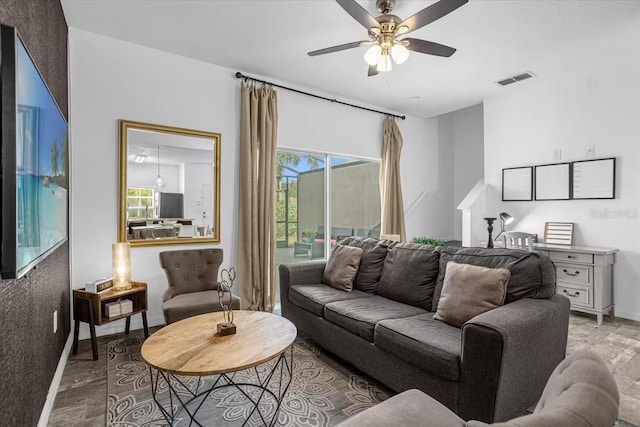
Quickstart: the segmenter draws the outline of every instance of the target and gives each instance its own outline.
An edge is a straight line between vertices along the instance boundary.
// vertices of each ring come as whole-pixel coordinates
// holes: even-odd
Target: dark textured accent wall
[[[46,398],[48,390],[70,330],[69,298],[70,294],[69,271],[69,246],[66,242],[25,276],[18,280],[0,281],[0,425],[15,426],[36,426]],[[67,37],[68,31],[60,0],[0,0],[0,23],[16,27],[27,49],[33,58],[65,116],[68,117],[67,93]],[[58,310],[58,333],[53,333],[53,311]]]

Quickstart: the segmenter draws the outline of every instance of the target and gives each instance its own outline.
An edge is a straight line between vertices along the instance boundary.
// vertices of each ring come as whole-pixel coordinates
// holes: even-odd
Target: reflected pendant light
[[[157,172],[158,172],[157,176],[154,180],[154,187],[160,189],[164,188],[166,185],[166,183],[163,177],[161,177],[160,172],[160,153],[159,144],[158,146],[158,155]]]

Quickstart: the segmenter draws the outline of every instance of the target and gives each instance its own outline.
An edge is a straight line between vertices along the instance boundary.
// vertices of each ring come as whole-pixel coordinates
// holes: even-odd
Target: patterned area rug
[[[294,343],[293,364],[294,378],[278,415],[278,425],[293,426],[332,426],[357,413],[380,402],[394,393],[360,373],[355,372],[338,361],[305,338],[298,337]],[[107,425],[113,427],[138,426],[147,427],[168,425],[159,408],[152,398],[149,371],[140,354],[141,338],[125,338],[108,343],[108,386]],[[225,388],[213,392],[198,413],[197,420],[204,425],[242,425],[251,409],[250,403],[238,390]],[[260,419],[255,414],[246,425],[261,425]],[[159,387],[159,394],[161,403],[168,393],[166,388]],[[189,417],[184,417],[173,425],[189,425]],[[253,371],[239,372],[240,378],[254,375]],[[194,388],[197,382],[186,380],[186,387]],[[274,403],[267,400],[265,404],[275,408]],[[216,377],[209,377],[208,381],[213,381]]]

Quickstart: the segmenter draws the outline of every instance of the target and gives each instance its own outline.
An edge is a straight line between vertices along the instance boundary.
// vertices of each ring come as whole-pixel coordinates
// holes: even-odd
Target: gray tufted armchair
[[[594,352],[583,349],[574,352],[558,365],[548,380],[538,404],[532,413],[508,421],[490,424],[473,420],[466,422],[436,400],[416,389],[405,391],[340,423],[338,427],[386,427],[397,426],[430,427],[595,427],[611,427],[618,416],[619,394],[615,380],[600,358]]]
[[[167,251],[159,253],[160,263],[166,274],[169,286],[163,296],[163,310],[166,325],[192,316],[223,310],[219,303],[217,288],[218,284],[218,271],[223,259],[223,249],[196,249],[192,250]],[[231,309],[240,310],[240,298],[235,295],[231,294]],[[224,302],[229,301],[229,292],[224,294]]]

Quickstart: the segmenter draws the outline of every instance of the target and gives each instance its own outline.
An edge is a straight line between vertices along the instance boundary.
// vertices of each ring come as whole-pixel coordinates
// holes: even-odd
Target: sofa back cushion
[[[442,289],[447,262],[452,261],[461,264],[468,264],[492,268],[504,267],[510,270],[511,276],[507,288],[505,304],[524,298],[550,298],[555,292],[555,285],[556,279],[554,266],[550,258],[544,255],[516,249],[494,249],[447,247],[441,251],[440,266],[431,310],[436,311]]]
[[[442,321],[460,329],[464,323],[478,315],[503,305],[505,300],[507,284],[510,277],[510,271],[506,268],[491,268],[457,263],[451,260],[446,266],[444,281],[436,312],[433,318]]]
[[[385,259],[391,242],[387,241],[380,241],[376,239],[363,237],[347,237],[339,243],[343,245],[359,247],[363,250],[360,265],[354,283],[354,289],[370,293],[375,294],[383,269]]]
[[[377,294],[386,298],[418,307],[428,310],[432,310],[432,300],[438,275],[440,248],[435,246],[412,243],[398,243],[390,248],[385,260],[381,278],[377,290]]]
[[[357,247],[342,245],[334,245],[332,249],[324,270],[322,278],[322,283],[326,284],[334,288],[348,292],[353,289],[353,283],[359,267],[363,250]]]

